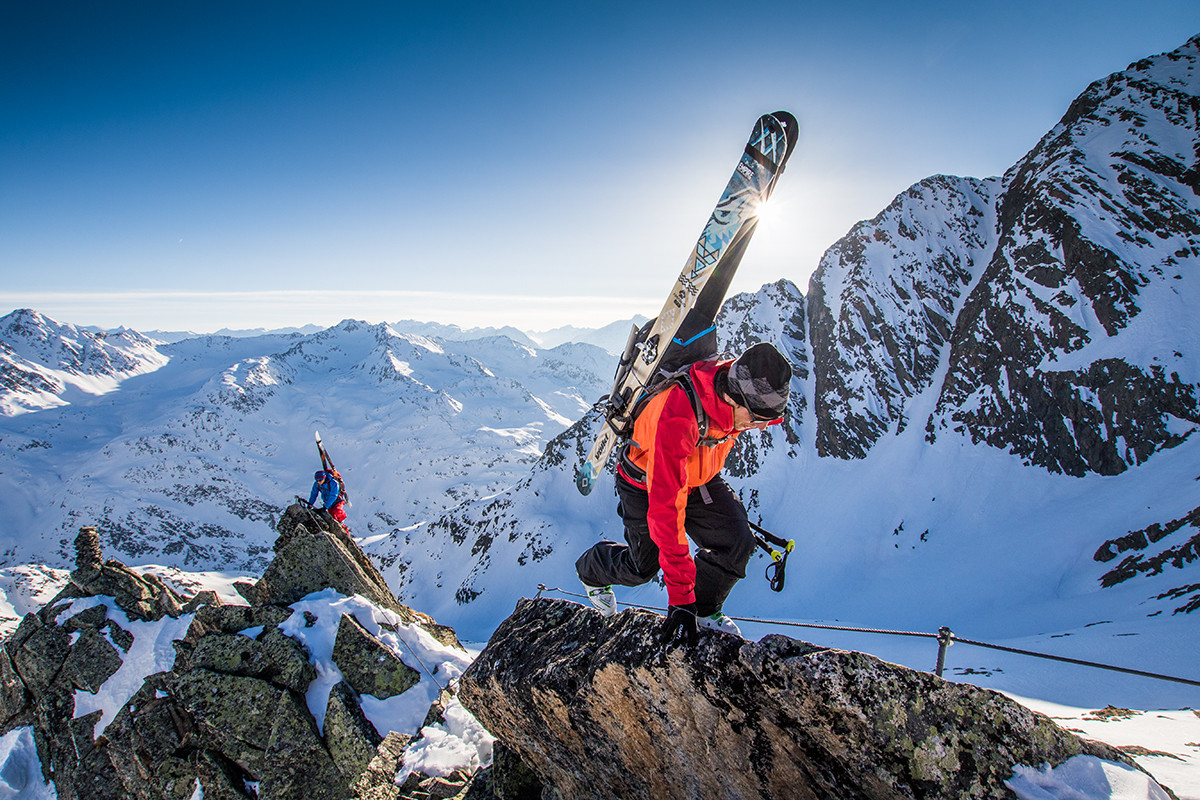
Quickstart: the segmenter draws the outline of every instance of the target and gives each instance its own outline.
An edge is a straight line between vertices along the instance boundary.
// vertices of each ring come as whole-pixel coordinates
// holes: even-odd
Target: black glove
[[[660,643],[670,647],[678,639],[682,639],[682,643],[689,647],[695,647],[698,641],[698,634],[695,604],[691,603],[683,606],[669,605],[667,616],[660,630]]]

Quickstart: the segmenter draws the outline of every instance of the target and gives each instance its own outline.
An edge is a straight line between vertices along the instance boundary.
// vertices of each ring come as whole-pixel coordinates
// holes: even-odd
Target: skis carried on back
[[[618,365],[611,392],[597,403],[604,416],[602,426],[588,455],[576,474],[576,486],[582,494],[589,495],[617,442],[631,434],[634,407],[657,373],[672,371],[688,361],[687,351],[705,339],[715,342],[715,319],[730,283],[758,223],[758,209],[770,196],[798,139],[798,124],[793,114],[783,111],[760,116],[733,174],[658,316],[640,329],[634,326]]]
[[[319,431],[315,431],[315,441],[322,463],[322,469],[332,473],[341,486],[341,495],[345,500],[345,504],[348,509],[351,505],[344,481],[324,447],[320,436]]]
[[[315,441],[322,464],[322,468],[328,471],[334,469],[333,463],[324,447],[320,436],[319,431],[315,431]]]

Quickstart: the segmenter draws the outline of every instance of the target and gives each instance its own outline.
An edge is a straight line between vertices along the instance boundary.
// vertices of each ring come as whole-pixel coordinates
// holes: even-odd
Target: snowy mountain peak
[[[125,330],[112,334],[94,333],[72,325],[60,323],[31,309],[20,309],[0,318],[0,364],[3,368],[0,380],[0,415],[11,416],[34,410],[67,404],[76,396],[99,395],[112,391],[126,378],[156,370],[166,363],[167,357],[158,351],[153,341],[133,331]]]
[[[1200,44],[1195,38],[1176,51],[1143,61],[1087,88],[1053,131],[1005,175],[998,203],[996,251],[958,319],[948,372],[928,427],[931,437],[954,430],[1057,472],[1117,474],[1184,440],[1200,423],[1195,385],[1200,376],[1192,316],[1200,293],[1192,267],[1200,256],[1200,206],[1195,166],[1200,139],[1200,73],[1195,70]]]

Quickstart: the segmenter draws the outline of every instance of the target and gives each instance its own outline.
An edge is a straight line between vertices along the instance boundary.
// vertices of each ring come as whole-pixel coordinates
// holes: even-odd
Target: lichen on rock
[[[660,616],[630,609],[608,620],[574,603],[542,599],[521,601],[460,681],[460,701],[560,797],[587,798],[845,798],[991,798],[1011,796],[1004,784],[1016,765],[1057,764],[1081,753],[1130,764],[1116,749],[1080,738],[1000,694],[888,663],[867,654],[823,648],[774,634],[757,643],[714,631],[703,631],[696,649],[664,649],[657,639]]]

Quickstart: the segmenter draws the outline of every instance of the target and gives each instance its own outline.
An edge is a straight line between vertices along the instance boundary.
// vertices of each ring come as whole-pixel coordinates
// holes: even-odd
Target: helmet
[[[320,481],[321,480],[328,477],[328,473],[323,470],[319,470],[314,475],[314,480]]]

